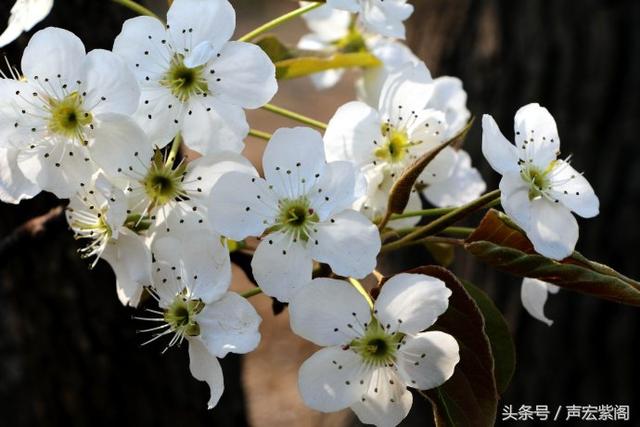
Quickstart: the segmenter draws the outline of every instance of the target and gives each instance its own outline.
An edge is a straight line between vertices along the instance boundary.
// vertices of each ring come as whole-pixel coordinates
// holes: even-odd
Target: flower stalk
[[[272,104],[265,104],[262,109],[298,122],[324,130],[327,128],[327,124],[300,114]]]
[[[141,15],[148,16],[161,20],[154,12],[138,3],[131,0],[112,0],[112,1],[126,7],[131,10]]]
[[[261,35],[285,23],[310,11],[318,8],[325,3],[313,3],[313,4],[299,8],[295,10],[270,21],[239,38],[238,41],[245,42],[250,42],[260,35]]]

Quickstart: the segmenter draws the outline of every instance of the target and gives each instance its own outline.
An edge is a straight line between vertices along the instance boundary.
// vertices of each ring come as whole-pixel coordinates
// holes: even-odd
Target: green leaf
[[[473,117],[462,130],[454,137],[435,148],[425,153],[406,169],[402,173],[395,183],[390,191],[386,216],[388,217],[393,214],[400,214],[404,212],[409,200],[411,192],[420,175],[432,160],[445,148],[450,145],[455,145],[464,140],[474,121]],[[382,223],[387,223],[383,219]]]
[[[515,370],[516,362],[515,348],[510,330],[502,314],[497,308],[489,296],[483,291],[471,283],[466,281],[461,281],[469,294],[475,301],[482,313],[485,320],[485,330],[490,342],[494,359],[494,366],[496,383],[498,392],[503,395],[511,381]]]
[[[531,242],[527,239],[525,234],[503,214],[492,209],[486,215],[476,230],[466,241],[465,249],[484,262],[500,270],[522,277],[536,278],[560,287],[615,302],[636,306],[640,306],[640,283],[622,275],[609,267],[589,260],[577,252],[562,261],[554,261],[536,253]]]
[[[498,404],[498,391],[494,374],[494,362],[491,345],[485,329],[485,322],[482,311],[455,275],[446,269],[438,266],[425,266],[410,271],[410,273],[425,274],[443,280],[452,293],[449,299],[449,308],[430,329],[442,331],[451,334],[457,341],[460,347],[460,361],[450,379],[438,388],[421,392],[432,403],[436,425],[453,427],[458,426],[494,426]]]
[[[268,55],[272,62],[276,63],[280,61],[291,59],[295,56],[293,52],[276,37],[271,35],[266,35],[254,42]]]
[[[292,58],[276,62],[276,77],[279,79],[291,79],[310,75],[316,73],[333,69],[356,67],[374,67],[382,65],[379,59],[370,53],[366,52],[360,52],[356,53],[338,53],[326,58],[313,56]]]

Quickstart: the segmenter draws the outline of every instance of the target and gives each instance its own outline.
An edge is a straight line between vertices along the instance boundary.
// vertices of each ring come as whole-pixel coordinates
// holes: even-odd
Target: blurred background
[[[263,342],[257,351],[244,357],[230,356],[222,360],[227,388],[218,407],[207,412],[208,386],[190,377],[186,348],[173,348],[162,356],[160,345],[142,347],[132,309],[122,307],[116,298],[113,274],[104,262],[91,271],[76,253],[78,246],[62,222],[51,223],[40,238],[3,251],[7,236],[27,220],[61,204],[45,193],[18,206],[0,205],[0,419],[1,425],[24,426],[183,426],[358,426],[350,411],[328,415],[305,409],[296,391],[298,365],[316,349],[289,332],[287,312],[273,316],[270,299],[262,295],[252,298],[263,318]],[[515,111],[528,102],[541,102],[557,119],[564,156],[574,153],[573,166],[585,173],[601,199],[601,215],[583,222],[577,250],[634,278],[640,278],[638,251],[640,211],[640,145],[637,140],[640,109],[640,3],[636,0],[554,0],[413,0],[417,10],[408,23],[408,43],[436,75],[460,76],[469,95],[469,109],[477,116],[490,112],[509,137]],[[640,425],[640,393],[636,393],[640,377],[636,361],[640,355],[640,310],[563,291],[548,300],[547,315],[556,322],[551,328],[527,316],[520,303],[520,279],[492,271],[460,253],[454,271],[489,292],[507,318],[516,342],[518,367],[501,405],[629,404],[634,425]],[[77,33],[89,48],[110,48],[124,20],[135,15],[108,0],[58,0],[50,16],[36,28],[59,26]],[[306,79],[283,82],[274,103],[328,121],[337,107],[354,98],[354,72],[335,89],[317,93]],[[297,5],[289,0],[231,0],[238,13],[238,36]],[[496,188],[498,177],[480,156],[480,126],[477,122],[466,144],[490,188]],[[266,131],[295,124],[261,111],[249,113],[252,127]],[[428,426],[432,409],[418,395],[404,426]],[[293,45],[306,30],[299,20],[276,30],[282,39]],[[25,35],[4,50],[9,61],[17,66],[30,35]],[[415,266],[424,254],[415,251],[403,254],[392,268]],[[258,160],[264,143],[249,138],[247,156]],[[241,271],[234,269],[234,287],[241,290],[250,286]],[[4,24],[14,1],[0,1],[0,23]],[[162,15],[167,7],[164,0],[142,2]]]

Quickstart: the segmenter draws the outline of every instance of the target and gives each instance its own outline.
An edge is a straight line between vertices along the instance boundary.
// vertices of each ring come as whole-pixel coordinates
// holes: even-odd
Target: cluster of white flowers
[[[432,78],[425,64],[395,38],[404,38],[404,22],[414,9],[403,0],[334,0],[304,16],[313,32],[300,40],[299,49],[330,52],[372,52],[384,65],[366,71],[357,86],[359,100],[338,108],[324,135],[308,128],[278,129],[268,142],[262,163],[263,177],[241,153],[249,130],[244,110],[265,106],[277,91],[274,64],[257,45],[230,40],[235,29],[235,12],[228,0],[174,0],[165,23],[146,15],[126,21],[112,51],[96,50],[87,53],[80,39],[66,30],[51,27],[35,33],[24,52],[20,73],[14,68],[0,80],[0,199],[15,204],[44,190],[69,200],[67,220],[76,237],[87,243],[79,252],[94,264],[104,258],[116,273],[118,296],[123,304],[137,306],[146,290],[159,305],[137,319],[150,322],[148,343],[166,336],[166,348],[188,341],[191,373],[211,386],[210,408],[222,395],[223,381],[219,360],[229,352],[248,353],[259,345],[261,319],[245,298],[231,291],[230,240],[259,239],[250,267],[262,292],[290,305],[292,331],[326,348],[313,355],[300,369],[300,392],[307,405],[320,411],[336,411],[350,406],[362,422],[385,426],[396,425],[406,416],[413,402],[407,386],[423,390],[441,385],[450,378],[459,360],[459,345],[451,335],[427,330],[446,309],[451,292],[440,279],[418,274],[398,274],[386,282],[374,304],[344,280],[313,278],[314,266],[325,263],[337,277],[362,279],[374,272],[382,243],[376,223],[384,216],[391,189],[403,171],[424,154],[445,143],[461,132],[471,117],[460,80],[450,77]],[[543,107],[531,103],[516,114],[516,147],[506,141],[489,115],[483,118],[483,150],[492,167],[504,175],[500,185],[504,209],[525,231],[541,254],[559,259],[570,254],[579,234],[571,210],[586,218],[597,214],[597,199],[587,181],[564,161],[556,159],[559,143],[554,120]],[[437,207],[458,207],[479,197],[487,187],[465,151],[457,147],[445,147],[423,171],[411,195],[407,211],[421,210],[423,197]],[[317,87],[328,88],[338,81],[343,71],[332,70],[313,77]],[[390,221],[390,228],[413,227],[420,216]],[[181,142],[200,155],[193,160],[178,155]]]

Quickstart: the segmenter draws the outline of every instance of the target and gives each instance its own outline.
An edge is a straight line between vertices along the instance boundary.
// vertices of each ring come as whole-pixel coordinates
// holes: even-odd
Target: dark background
[[[508,138],[516,109],[529,102],[541,102],[557,119],[564,156],[573,153],[573,166],[585,173],[601,199],[601,214],[595,219],[583,221],[577,250],[630,276],[640,278],[637,250],[640,194],[640,146],[638,139],[640,60],[640,1],[503,0],[414,0],[418,8],[409,23],[409,43],[436,76],[447,74],[461,77],[469,94],[469,108],[478,116],[486,112],[493,114]],[[91,272],[75,252],[77,245],[62,223],[53,223],[41,238],[16,247],[0,258],[0,425],[103,426],[119,425],[158,426],[194,425],[239,426],[247,424],[246,408],[253,404],[243,397],[239,357],[224,358],[226,391],[217,409],[206,411],[207,386],[190,377],[186,351],[175,350],[160,356],[158,347],[138,347],[143,340],[135,334],[134,310],[121,307],[115,296],[113,275],[103,262]],[[517,373],[502,403],[516,405],[629,404],[634,425],[640,425],[640,401],[635,389],[640,378],[635,362],[639,355],[639,310],[563,291],[549,299],[547,315],[556,322],[551,328],[529,317],[520,306],[520,280],[495,272],[462,255],[455,270],[492,294],[507,318],[515,336],[518,355]],[[36,28],[51,25],[66,28],[81,36],[88,48],[110,48],[123,20],[134,15],[108,1],[58,0],[51,15]],[[28,219],[60,204],[52,196],[42,195],[18,206],[0,205],[0,240]],[[246,18],[257,24],[296,4],[288,1],[244,1],[231,1],[238,9],[239,21]],[[498,177],[482,159],[479,147],[481,131],[477,123],[466,145],[491,188],[496,186]],[[406,426],[423,426],[431,410],[417,396]],[[17,65],[27,36],[4,49],[10,61]],[[320,111],[303,99],[305,113],[326,120],[340,103]],[[0,3],[0,23],[9,15],[10,1]],[[323,425],[309,420],[295,425]],[[273,389],[258,390],[267,396]]]

